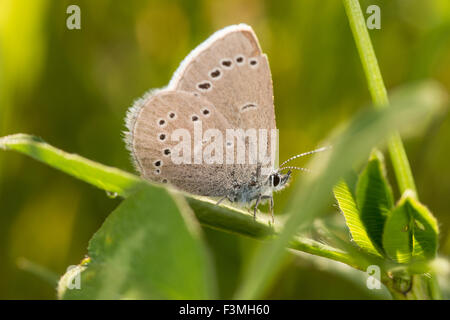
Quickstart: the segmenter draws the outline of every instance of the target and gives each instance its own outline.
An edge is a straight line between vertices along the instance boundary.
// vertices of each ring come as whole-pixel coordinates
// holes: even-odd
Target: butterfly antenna
[[[278,173],[279,172],[286,169],[292,169],[301,171],[312,172],[312,170],[306,168],[300,167],[290,166],[286,166],[288,167],[283,167],[278,169]]]
[[[329,149],[331,149],[331,146],[327,146],[325,147],[319,148],[315,150],[310,151],[305,153],[299,154],[292,157],[283,162],[280,166],[280,168],[284,166],[283,165],[295,159],[312,154],[328,150]]]

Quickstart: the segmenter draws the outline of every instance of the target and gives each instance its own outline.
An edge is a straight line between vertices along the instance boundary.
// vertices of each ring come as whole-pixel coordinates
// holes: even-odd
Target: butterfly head
[[[286,187],[291,177],[292,170],[296,170],[309,172],[310,170],[306,168],[291,166],[285,166],[285,164],[293,160],[304,156],[323,151],[330,149],[332,147],[323,147],[318,149],[304,153],[296,155],[283,162],[278,169],[269,175],[268,179],[266,184],[271,191],[279,191]],[[283,170],[288,170],[286,174],[282,174]]]
[[[291,176],[292,171],[290,170],[285,174],[281,173],[278,169],[277,171],[268,176],[267,184],[272,191],[279,191],[285,188],[287,185]]]

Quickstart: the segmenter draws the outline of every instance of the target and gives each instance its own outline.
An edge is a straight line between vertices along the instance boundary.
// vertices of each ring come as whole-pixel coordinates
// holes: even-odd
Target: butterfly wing
[[[198,93],[212,103],[224,116],[233,127],[245,129],[251,128],[276,129],[273,99],[273,92],[271,75],[267,57],[262,52],[255,34],[250,26],[239,24],[241,25],[230,26],[217,32],[191,52],[181,64],[168,86],[172,89]]]
[[[231,129],[245,130],[250,129],[263,129],[267,132],[276,128],[273,101],[272,81],[267,56],[263,54],[253,31],[248,25],[238,25],[229,27],[217,32],[189,54],[180,66],[166,89],[150,93],[135,104],[128,114],[127,126],[129,130],[126,137],[128,147],[132,154],[136,166],[144,178],[159,182],[168,182],[181,189],[196,194],[208,196],[226,196],[251,182],[256,172],[257,165],[246,158],[245,163],[226,163],[224,154],[222,163],[196,163],[194,153],[199,150],[202,152],[204,146],[195,146],[196,137],[192,137],[194,154],[189,155],[190,161],[179,163],[173,163],[173,152],[179,141],[172,141],[172,134],[178,129],[186,129],[188,133],[195,135],[194,122],[201,120],[203,133],[209,129],[218,130],[224,139],[221,143],[223,152],[233,154],[237,160],[238,147],[228,145],[226,130]],[[276,149],[276,142],[268,132],[267,143],[260,146],[266,154],[271,154],[269,150]],[[263,172],[271,172],[274,165],[266,162],[263,166]],[[248,154],[251,143],[246,139],[244,154]],[[203,113],[205,109],[209,111],[207,115]],[[231,152],[226,149],[233,147]],[[171,119],[171,113],[176,115]]]
[[[163,90],[152,93],[140,101],[129,112],[127,124],[129,130],[126,134],[127,145],[132,155],[135,165],[143,177],[156,182],[169,183],[182,190],[201,195],[210,196],[225,196],[232,186],[229,178],[233,167],[218,163],[206,164],[203,156],[200,163],[196,163],[196,156],[199,152],[203,155],[204,148],[215,141],[205,138],[209,129],[218,130],[223,137],[225,137],[225,128],[230,126],[226,120],[209,101],[190,92]],[[189,153],[179,147],[182,142],[188,142]],[[225,149],[225,141],[217,143],[219,148]],[[196,124],[198,129],[193,129]]]

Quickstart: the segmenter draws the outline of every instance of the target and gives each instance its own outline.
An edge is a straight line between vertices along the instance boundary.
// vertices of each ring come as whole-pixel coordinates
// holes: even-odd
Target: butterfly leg
[[[258,195],[254,208],[253,216],[255,221],[256,221],[256,215],[258,207],[259,204],[262,198],[262,196],[260,195]]]
[[[224,200],[228,197],[226,196],[223,197],[216,202],[217,207],[219,204],[220,206],[221,201],[222,203],[223,201]]]
[[[232,195],[227,195],[219,199],[216,203],[216,205],[219,205],[226,199],[232,203],[236,201],[235,197],[234,199]]]
[[[220,205],[225,199],[227,199],[231,201],[230,197],[227,195],[219,199],[216,203],[216,205]]]
[[[269,203],[270,209],[272,220],[272,224],[274,224],[274,205],[273,196],[270,197],[270,201]]]
[[[273,196],[263,196],[262,199],[269,199],[269,209],[271,214],[272,220],[272,224],[274,224],[274,203]]]

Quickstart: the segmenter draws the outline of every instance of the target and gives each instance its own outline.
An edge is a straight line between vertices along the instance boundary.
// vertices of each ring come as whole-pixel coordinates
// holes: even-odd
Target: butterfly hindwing
[[[129,125],[129,147],[137,167],[143,177],[158,182],[169,183],[181,189],[195,194],[217,196],[224,194],[229,187],[227,180],[228,173],[226,165],[222,163],[207,164],[204,152],[206,147],[211,143],[213,138],[206,140],[206,133],[210,129],[219,131],[222,137],[226,136],[225,128],[229,127],[227,121],[208,100],[202,97],[196,96],[190,92],[161,90],[146,98],[141,105],[134,110],[133,120]],[[175,150],[182,140],[187,139],[191,151],[185,154],[179,149]],[[200,152],[202,157],[200,163],[196,163],[195,152]],[[200,135],[196,136],[194,125],[201,129]],[[175,156],[182,159],[182,163],[174,163]],[[219,146],[224,150],[225,141]]]

